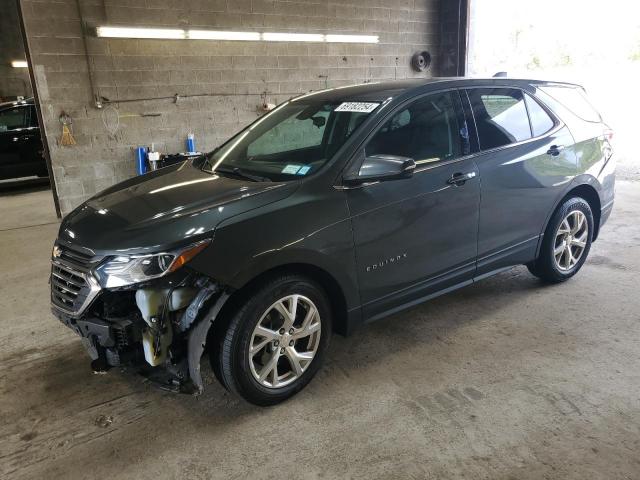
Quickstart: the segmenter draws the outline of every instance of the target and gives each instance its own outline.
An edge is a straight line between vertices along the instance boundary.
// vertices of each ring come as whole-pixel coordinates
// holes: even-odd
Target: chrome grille
[[[77,269],[81,271],[88,271],[92,263],[95,263],[93,256],[67,248],[61,248],[60,260],[68,264],[73,265]]]
[[[58,246],[58,256],[53,258],[50,282],[51,286],[51,302],[57,308],[72,316],[80,315],[97,295],[100,289],[90,272],[93,265],[98,263],[100,259],[91,256],[68,248]]]

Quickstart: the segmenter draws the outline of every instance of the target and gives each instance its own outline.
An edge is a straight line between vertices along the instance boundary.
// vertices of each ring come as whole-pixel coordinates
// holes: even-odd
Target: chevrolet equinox
[[[325,89],[288,100],[206,155],[120,183],[91,198],[64,218],[52,253],[51,296],[53,314],[80,336],[96,370],[127,365],[171,390],[199,394],[204,388],[199,362],[206,351],[220,384],[258,406],[278,403],[300,391],[321,367],[332,333],[348,334],[361,324],[377,320],[516,265],[525,264],[532,274],[549,283],[565,282],[579,271],[613,207],[615,174],[610,142],[612,134],[579,85],[498,78],[410,80]]]

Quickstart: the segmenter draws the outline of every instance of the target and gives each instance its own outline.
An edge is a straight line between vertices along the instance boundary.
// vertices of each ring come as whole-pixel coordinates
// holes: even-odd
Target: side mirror
[[[416,167],[415,161],[411,158],[399,156],[379,154],[366,157],[357,173],[348,173],[343,178],[344,183],[350,185],[357,185],[365,183],[401,179],[411,177]]]

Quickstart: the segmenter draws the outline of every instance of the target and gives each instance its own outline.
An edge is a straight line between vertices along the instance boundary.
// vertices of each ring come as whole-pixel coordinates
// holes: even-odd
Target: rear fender
[[[545,231],[553,214],[564,200],[574,191],[579,188],[590,188],[596,192],[600,205],[602,205],[602,186],[596,177],[588,174],[583,174],[575,177],[564,191],[560,194],[553,207],[548,213],[546,218],[539,238],[536,257],[539,255]],[[599,221],[601,213],[598,206],[597,212],[594,208],[593,214],[594,216],[594,222]],[[594,236],[594,240],[597,238],[598,226],[596,226],[596,235]]]

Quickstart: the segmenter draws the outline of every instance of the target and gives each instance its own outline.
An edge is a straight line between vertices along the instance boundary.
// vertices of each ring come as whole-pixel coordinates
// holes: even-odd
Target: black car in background
[[[0,104],[0,180],[13,179],[28,177],[47,177],[48,173],[46,164],[43,154],[43,149],[40,130],[38,122],[33,98]]]
[[[296,97],[263,116],[209,154],[120,183],[91,198],[63,219],[52,253],[51,298],[54,314],[81,337],[97,369],[130,364],[168,388],[197,393],[203,388],[199,359],[208,350],[214,373],[226,388],[261,406],[280,402],[302,389],[320,367],[332,333],[351,334],[360,326],[517,265],[525,264],[532,273],[550,284],[568,280],[580,270],[613,207],[615,174],[610,131],[588,101],[582,88],[572,84],[495,78],[410,80],[334,88]]]

